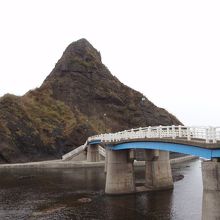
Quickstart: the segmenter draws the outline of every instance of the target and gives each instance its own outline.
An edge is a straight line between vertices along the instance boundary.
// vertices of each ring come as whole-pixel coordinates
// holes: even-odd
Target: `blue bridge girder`
[[[160,150],[174,152],[187,154],[196,156],[207,159],[216,158],[220,158],[220,149],[214,149],[204,148],[196,146],[183,144],[176,143],[160,142],[144,141],[140,142],[138,141],[132,142],[119,143],[111,144],[106,145],[112,150],[116,150],[115,151],[119,150],[138,149],[145,149]],[[91,144],[100,144],[102,140],[95,140],[88,143]]]

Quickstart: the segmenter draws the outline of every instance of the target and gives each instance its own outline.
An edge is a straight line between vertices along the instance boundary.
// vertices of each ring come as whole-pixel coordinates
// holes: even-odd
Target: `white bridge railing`
[[[128,130],[120,131],[122,132],[104,134],[96,135],[88,138],[88,142],[95,140],[101,140],[101,142],[114,142],[132,139],[159,138],[165,138],[172,139],[181,138],[186,139],[189,141],[193,139],[207,143],[217,143],[217,141],[220,141],[220,127],[190,127],[184,126],[178,125],[180,126],[176,126],[172,125],[174,126],[164,126],[150,127],[152,126],[147,127]]]

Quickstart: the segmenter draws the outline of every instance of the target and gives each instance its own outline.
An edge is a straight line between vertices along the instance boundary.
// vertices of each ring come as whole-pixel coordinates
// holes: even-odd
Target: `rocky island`
[[[138,127],[160,125],[178,125],[182,123],[174,116],[164,109],[156,106],[139,92],[132,89],[122,83],[114,76],[110,72],[106,66],[102,63],[100,53],[84,38],[70,44],[66,49],[52,71],[39,88],[28,91],[24,96],[18,96],[7,94],[0,98],[0,163],[8,163],[34,161],[59,158],[64,154],[84,143],[88,136],[95,134],[107,132],[113,132]]]

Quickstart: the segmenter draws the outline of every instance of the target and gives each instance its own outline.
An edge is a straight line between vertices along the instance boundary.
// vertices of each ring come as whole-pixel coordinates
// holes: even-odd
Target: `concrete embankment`
[[[190,156],[192,155],[188,156],[185,156],[177,158],[171,159],[170,161],[171,165],[174,164],[180,163],[192,160],[199,158],[195,156]]]
[[[199,157],[193,156],[189,155],[191,156],[185,156],[172,159],[170,159],[171,166],[173,164],[175,164],[180,163],[196,159]],[[136,166],[145,166],[145,161],[135,161],[134,164]]]
[[[13,168],[46,168],[50,169],[57,168],[73,168],[92,167],[104,167],[104,161],[96,162],[78,161],[68,161],[56,160],[52,160],[50,161],[33,162],[25,163],[7,164],[2,164],[0,165],[0,169]]]
[[[103,161],[97,162],[77,161],[68,161],[56,160],[52,160],[50,161],[32,162],[26,163],[6,164],[2,164],[0,165],[0,169],[25,168],[45,168],[49,169],[58,168],[74,168],[93,167],[104,167],[105,162]],[[170,160],[171,164],[174,164],[192,160],[198,158],[194,156],[185,156],[183,157],[175,158]],[[136,166],[145,166],[145,161],[135,161],[134,164]]]

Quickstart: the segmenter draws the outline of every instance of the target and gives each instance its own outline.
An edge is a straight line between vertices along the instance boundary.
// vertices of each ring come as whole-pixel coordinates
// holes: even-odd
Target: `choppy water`
[[[18,220],[23,219],[33,220],[38,219],[45,220],[50,219],[54,220],[59,219],[65,220],[66,219],[91,219],[128,220],[132,219],[167,220],[171,219],[174,220],[201,220],[202,196],[201,164],[199,160],[195,161],[181,164],[173,166],[173,175],[184,175],[184,179],[175,182],[174,190],[143,193],[134,195],[114,196],[108,196],[104,194],[105,176],[102,168],[59,169],[42,170],[38,169],[22,169],[6,171],[0,171],[0,220],[14,219]],[[144,178],[143,168],[136,168],[136,180],[141,182]]]

